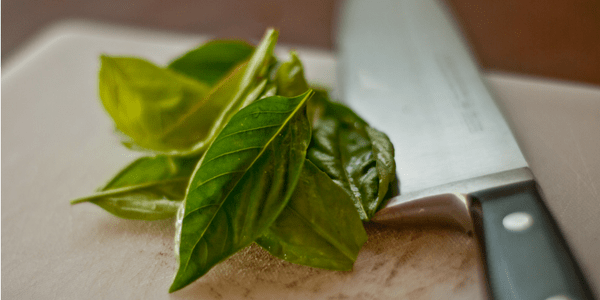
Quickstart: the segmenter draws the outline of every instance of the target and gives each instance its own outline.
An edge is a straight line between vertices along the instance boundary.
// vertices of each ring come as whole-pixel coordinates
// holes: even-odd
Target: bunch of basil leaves
[[[298,264],[334,270],[350,270],[367,237],[361,221],[368,221],[377,210],[395,177],[394,149],[386,135],[372,128],[347,107],[330,101],[326,92],[309,88],[304,76],[302,64],[295,53],[291,52],[289,61],[279,62],[273,52],[279,34],[271,28],[256,47],[236,40],[214,40],[186,53],[163,68],[139,58],[102,56],[99,77],[100,100],[125,138],[123,144],[132,149],[143,151],[148,155],[133,162],[93,195],[71,201],[74,203],[91,202],[121,218],[151,220],[176,217],[176,252],[180,264],[169,292],[180,289],[207,273],[216,264],[254,242],[279,258]]]

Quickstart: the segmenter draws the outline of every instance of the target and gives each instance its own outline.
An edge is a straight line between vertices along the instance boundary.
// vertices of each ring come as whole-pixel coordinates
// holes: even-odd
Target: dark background
[[[59,0],[3,0],[1,10],[2,62],[19,48],[18,47],[46,26],[62,19],[86,19],[149,28],[256,40],[262,36],[265,27],[270,26],[280,29],[280,42],[332,50],[334,46],[332,32],[336,16],[335,12],[341,1],[329,0],[279,1],[269,0],[232,0],[210,1],[189,0],[175,1],[142,0],[122,1],[116,0],[94,1]],[[600,0],[445,0],[456,16],[475,52],[481,66],[486,70],[492,70],[600,85]]]

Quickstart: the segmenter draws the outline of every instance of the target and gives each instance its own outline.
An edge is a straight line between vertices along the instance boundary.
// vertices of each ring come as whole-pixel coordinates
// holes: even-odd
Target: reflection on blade
[[[346,4],[339,37],[341,90],[344,101],[363,116],[372,126],[387,133],[395,147],[397,170],[401,183],[401,193],[411,192],[452,182],[528,166],[509,128],[487,90],[469,53],[448,15],[435,1],[412,0],[408,1],[350,1]]]

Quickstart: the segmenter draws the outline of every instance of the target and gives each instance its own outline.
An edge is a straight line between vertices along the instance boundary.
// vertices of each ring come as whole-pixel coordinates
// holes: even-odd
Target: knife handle
[[[484,256],[488,287],[488,291],[492,299],[571,299],[593,299],[591,292],[550,213],[541,200],[535,181],[528,181],[476,192],[471,195],[474,205],[472,212],[475,230]]]

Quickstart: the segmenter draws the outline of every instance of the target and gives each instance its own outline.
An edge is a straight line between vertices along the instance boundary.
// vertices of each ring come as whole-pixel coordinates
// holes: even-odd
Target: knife
[[[397,225],[416,224],[440,224],[458,226],[475,235],[483,257],[488,297],[495,299],[593,299],[592,294],[576,262],[540,194],[540,190],[517,143],[482,79],[468,49],[452,19],[442,5],[434,0],[376,1],[346,0],[342,8],[338,37],[340,91],[345,103],[359,112],[370,125],[387,133],[394,145],[401,194],[391,199],[372,219],[377,222]]]

